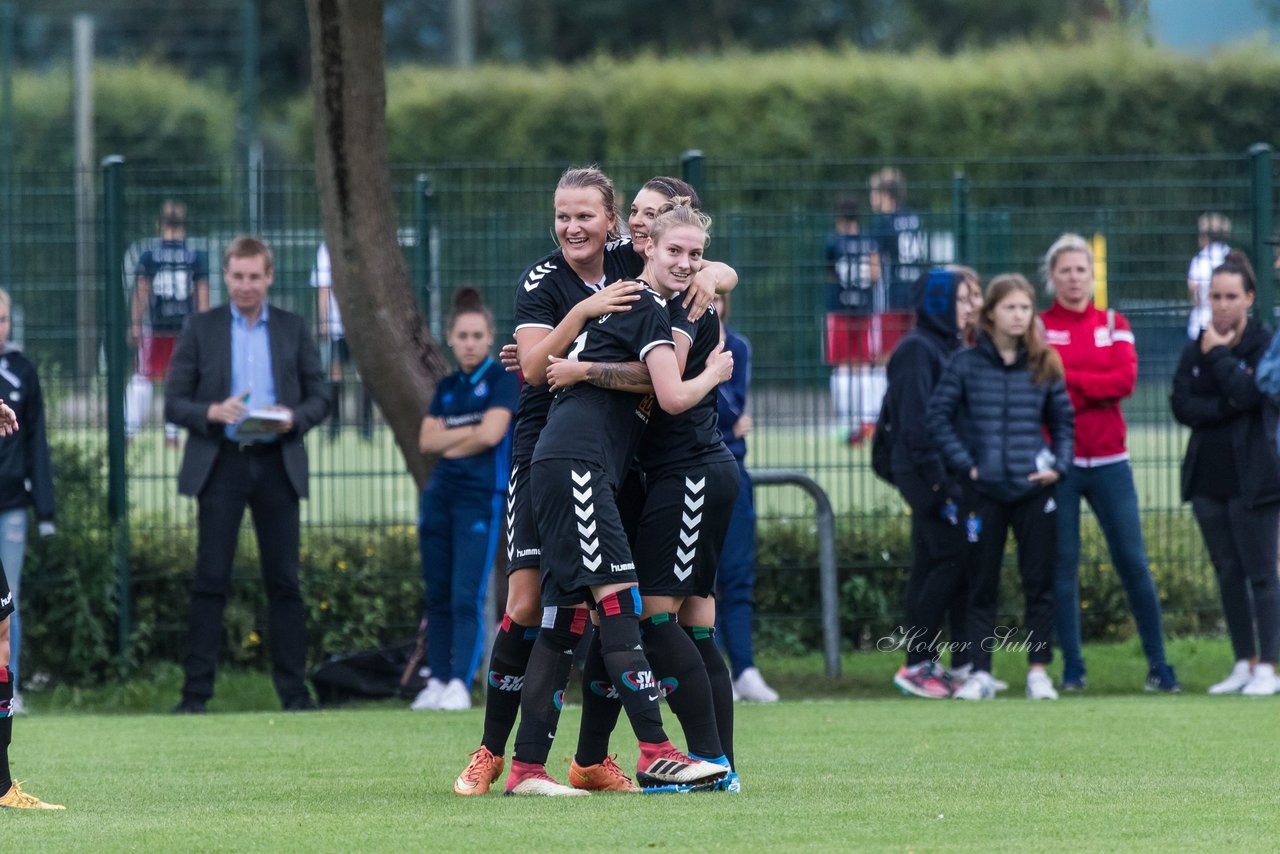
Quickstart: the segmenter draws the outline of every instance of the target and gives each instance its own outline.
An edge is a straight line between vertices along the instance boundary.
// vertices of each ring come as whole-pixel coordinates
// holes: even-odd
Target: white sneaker
[[[958,667],[954,667],[946,669],[946,677],[955,684],[958,685],[966,681],[973,672],[973,667],[971,663],[967,663]]]
[[[431,678],[426,685],[418,694],[409,707],[414,711],[431,710],[440,709],[440,700],[446,689],[446,683],[439,679]]]
[[[999,693],[1008,690],[1009,686],[1007,682],[997,678],[990,674],[990,677],[992,686],[995,692]]]
[[[1238,693],[1250,682],[1252,674],[1252,668],[1247,660],[1238,660],[1227,678],[1211,686],[1208,690],[1209,695],[1218,695]]]
[[[438,708],[442,710],[453,711],[467,710],[471,708],[471,693],[469,688],[462,680],[454,678],[449,682],[439,700]]]
[[[28,713],[22,696],[20,692],[15,692],[10,702],[10,715],[24,715]]]
[[[1274,664],[1260,663],[1254,667],[1252,675],[1247,684],[1242,688],[1241,693],[1247,696],[1270,696],[1280,692],[1280,677],[1277,677]]]
[[[757,668],[751,667],[744,670],[734,682],[734,688],[739,698],[745,701],[763,703],[773,703],[779,701],[779,695],[765,681]]]
[[[1052,684],[1052,680],[1044,670],[1037,669],[1028,671],[1026,686],[1026,695],[1028,699],[1037,700],[1058,700],[1058,694]]]
[[[996,689],[992,675],[984,671],[976,671],[958,688],[952,696],[954,699],[967,700],[994,700]]]

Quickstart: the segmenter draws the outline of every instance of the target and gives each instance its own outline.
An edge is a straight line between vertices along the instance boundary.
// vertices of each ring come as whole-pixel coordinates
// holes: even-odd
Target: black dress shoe
[[[282,707],[285,712],[302,712],[317,711],[318,707],[314,700],[306,694],[291,698],[282,702]]]
[[[172,714],[183,715],[198,715],[205,714],[206,710],[206,701],[202,699],[193,697],[184,697],[172,710]]]

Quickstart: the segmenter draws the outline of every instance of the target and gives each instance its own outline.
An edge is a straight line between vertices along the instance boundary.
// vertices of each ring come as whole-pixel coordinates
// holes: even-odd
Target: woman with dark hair
[[[1255,273],[1243,253],[1232,250],[1212,274],[1209,293],[1212,315],[1197,339],[1185,348],[1173,380],[1171,403],[1174,417],[1192,430],[1182,467],[1182,496],[1191,503],[1217,575],[1224,613],[1236,662],[1228,677],[1208,688],[1210,694],[1274,695],[1280,688],[1275,669],[1280,652],[1280,579],[1277,575],[1277,528],[1280,523],[1280,463],[1275,442],[1278,407],[1258,386],[1275,387],[1276,377],[1267,374],[1255,382],[1254,371],[1271,341],[1271,329],[1249,315],[1256,293]]]
[[[967,541],[975,546],[969,577],[969,603],[965,628],[973,658],[973,672],[952,696],[959,699],[993,699],[998,686],[990,670],[993,649],[1010,638],[1011,633],[997,633],[996,620],[999,580],[1008,530],[1012,527],[1017,541],[1019,570],[1024,594],[1029,667],[1026,690],[1029,699],[1057,699],[1057,694],[1044,667],[1051,659],[1056,516],[1054,486],[1072,460],[1073,414],[1066,390],[1061,359],[1043,340],[1034,312],[1035,290],[1021,274],[1002,274],[991,281],[980,318],[980,331],[975,348],[959,352],[948,364],[928,406],[927,422],[950,473],[966,487],[961,518]]]
[[[1062,690],[1083,691],[1086,675],[1081,649],[1078,573],[1080,554],[1080,502],[1087,500],[1104,535],[1116,571],[1122,581],[1148,663],[1146,690],[1172,693],[1182,690],[1173,669],[1166,661],[1159,597],[1148,566],[1137,496],[1126,444],[1126,425],[1120,403],[1134,392],[1138,370],[1134,336],[1125,317],[1114,310],[1103,310],[1093,306],[1093,255],[1088,243],[1077,234],[1063,234],[1047,251],[1043,264],[1045,279],[1056,301],[1042,316],[1047,341],[1063,359],[1066,385],[1075,411],[1075,457],[1058,486],[1058,550],[1055,595],[1057,637],[1063,659]]]
[[[447,339],[459,369],[440,380],[421,426],[419,446],[422,453],[440,457],[421,496],[419,535],[427,618],[427,662],[433,674],[410,708],[462,710],[470,708],[472,679],[483,649],[483,601],[500,531],[503,493],[509,468],[510,427],[518,396],[517,381],[491,357],[495,329],[492,316],[475,289],[459,289],[447,327]]]

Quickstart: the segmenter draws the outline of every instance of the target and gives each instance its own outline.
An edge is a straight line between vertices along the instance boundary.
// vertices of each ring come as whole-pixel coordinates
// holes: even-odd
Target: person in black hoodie
[[[965,483],[963,522],[967,541],[975,545],[969,573],[969,604],[964,627],[973,657],[973,672],[952,696],[961,699],[992,699],[998,686],[991,673],[992,652],[997,648],[1026,649],[1028,656],[1027,696],[1032,699],[1057,699],[1045,666],[1050,661],[1056,545],[1056,505],[1053,486],[1073,460],[1073,411],[1065,388],[1062,360],[1044,341],[1035,315],[1033,286],[1020,274],[1003,274],[991,282],[980,317],[980,331],[975,348],[958,353],[947,365],[928,406],[927,426],[937,443],[948,471]],[[1011,631],[998,630],[995,623],[1000,569],[1009,527],[1014,529],[1025,601],[1026,640],[1013,645]],[[1047,429],[1052,447],[1044,444]]]
[[[1216,572],[1236,664],[1227,678],[1209,688],[1209,694],[1272,695],[1280,689],[1275,670],[1280,650],[1280,580],[1277,576],[1277,527],[1280,523],[1280,461],[1275,443],[1278,407],[1255,383],[1254,371],[1271,341],[1271,329],[1249,316],[1256,290],[1254,271],[1243,253],[1233,250],[1212,273],[1210,288],[1211,319],[1197,339],[1185,348],[1173,380],[1171,402],[1174,419],[1192,429],[1182,467],[1182,498],[1191,503]]]
[[[959,522],[959,489],[954,479],[949,478],[925,419],[928,402],[948,360],[961,346],[981,307],[981,285],[974,271],[935,268],[915,281],[916,327],[899,342],[888,363],[886,401],[894,426],[891,460],[893,482],[911,509],[912,560],[906,595],[902,644],[906,649],[906,664],[896,672],[893,681],[904,693],[927,698],[947,698],[953,688],[937,661],[940,650],[934,640],[940,635],[942,621],[958,594],[963,594],[966,542]],[[959,640],[964,605],[952,617],[952,641]],[[961,663],[953,653],[952,668]]]
[[[9,343],[11,300],[7,292],[0,288],[0,398],[13,409],[22,429],[18,432],[0,439],[0,558],[8,584],[16,602],[20,599],[21,579],[28,529],[28,508],[33,506],[39,535],[44,538],[54,533],[54,496],[51,459],[46,435],[43,397],[35,367],[19,348]],[[20,614],[15,610],[11,623],[10,639],[14,694],[12,710],[19,714],[25,711],[18,684],[21,630]]]

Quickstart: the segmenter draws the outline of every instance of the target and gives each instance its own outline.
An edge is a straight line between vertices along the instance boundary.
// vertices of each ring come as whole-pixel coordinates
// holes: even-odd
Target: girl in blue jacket
[[[1029,663],[1026,695],[1033,700],[1058,698],[1044,666],[1050,662],[1054,613],[1053,594],[1056,553],[1056,506],[1054,486],[1073,458],[1073,412],[1065,385],[1061,358],[1045,342],[1035,315],[1035,291],[1024,276],[1006,273],[992,280],[979,321],[980,330],[976,347],[957,353],[947,366],[928,406],[927,422],[950,472],[966,486],[961,509],[966,538],[973,546],[966,627],[974,672],[953,695],[959,699],[992,699],[998,686],[990,671],[994,649],[1026,651]],[[1025,639],[1016,638],[1013,628],[996,626],[999,577],[1007,534],[1012,526],[1018,545],[1018,563],[1025,599]]]

